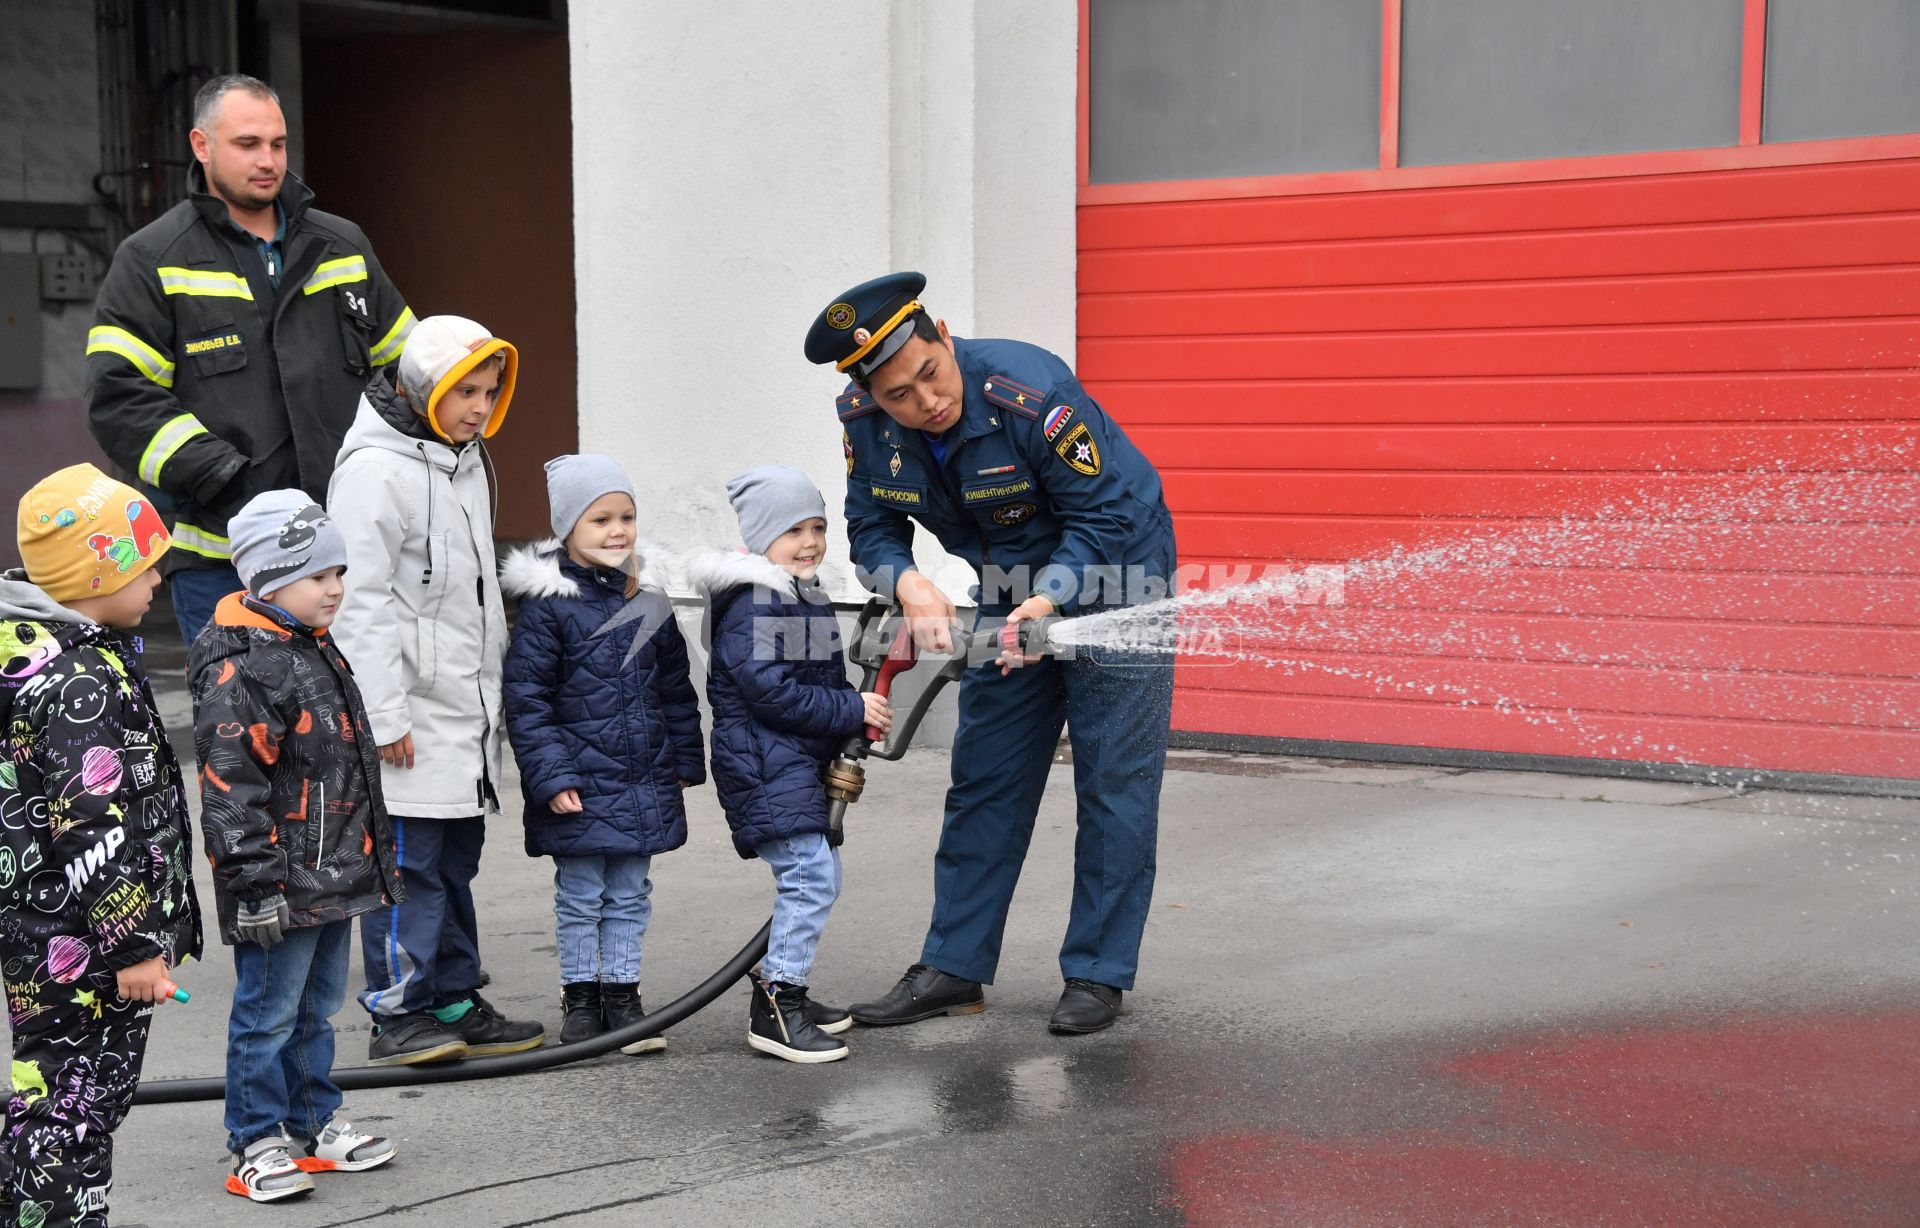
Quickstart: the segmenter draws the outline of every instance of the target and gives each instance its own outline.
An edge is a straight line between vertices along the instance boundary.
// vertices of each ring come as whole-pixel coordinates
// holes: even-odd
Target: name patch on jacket
[[[969,504],[1003,499],[1033,490],[1033,484],[1030,478],[1023,478],[1013,482],[969,489],[964,492],[964,501]]]
[[[885,485],[876,482],[870,484],[871,497],[882,501],[905,506],[920,506],[922,502],[922,492],[917,489],[903,488]]]
[[[218,352],[231,348],[240,348],[244,343],[238,332],[222,331],[191,339],[185,342],[183,349],[186,356],[195,356]]]

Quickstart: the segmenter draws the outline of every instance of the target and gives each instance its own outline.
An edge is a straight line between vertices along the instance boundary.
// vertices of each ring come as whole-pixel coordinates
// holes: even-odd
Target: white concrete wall
[[[824,490],[842,559],[844,470],[833,401],[843,380],[803,359],[802,341],[814,315],[846,286],[887,271],[913,267],[929,275],[928,305],[960,334],[1022,337],[1073,357],[1076,6],[1068,0],[844,0],[831,6],[756,0],[717,5],[621,0],[574,0],[569,6],[572,59],[581,447],[614,454],[634,473],[650,534],[671,547],[737,542],[724,479],[752,464],[776,461],[805,469]],[[967,569],[923,542],[926,560],[957,597],[972,580]]]

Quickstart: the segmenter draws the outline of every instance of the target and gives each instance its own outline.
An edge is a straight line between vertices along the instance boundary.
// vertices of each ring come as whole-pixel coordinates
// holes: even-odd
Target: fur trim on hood
[[[797,578],[762,555],[739,551],[708,550],[695,551],[687,557],[686,566],[690,583],[696,593],[709,600],[736,587],[749,584],[765,588],[788,600],[799,600],[801,584]]]
[[[559,538],[548,538],[530,545],[512,549],[499,567],[502,591],[519,599],[534,597],[579,597],[579,583],[564,571],[561,564],[565,552]],[[637,539],[627,569],[638,578],[643,587],[670,591],[678,579],[675,558],[667,549],[645,539]]]

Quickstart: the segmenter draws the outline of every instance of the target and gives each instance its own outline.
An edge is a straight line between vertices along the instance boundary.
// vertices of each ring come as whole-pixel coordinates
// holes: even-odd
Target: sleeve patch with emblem
[[[1060,405],[1049,411],[1042,423],[1044,438],[1049,443],[1054,441],[1072,418],[1074,409],[1067,405]]]
[[[849,476],[853,473],[855,462],[855,453],[848,432],[843,429],[843,451],[845,460],[846,472]]]
[[[1099,476],[1101,462],[1097,443],[1085,421],[1074,425],[1054,446],[1055,453],[1072,469],[1087,476]]]

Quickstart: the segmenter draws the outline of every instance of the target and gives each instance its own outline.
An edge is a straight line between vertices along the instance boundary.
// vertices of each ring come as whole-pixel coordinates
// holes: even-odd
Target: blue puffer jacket
[[[847,678],[836,616],[817,582],[801,582],[760,555],[708,552],[689,560],[689,579],[708,598],[711,651],[707,692],[713,713],[712,761],[716,787],[741,857],[752,858],[760,845],[783,837],[830,830],[821,771],[848,737],[864,726],[864,702]]]
[[[616,571],[579,567],[552,540],[511,553],[502,568],[502,590],[521,599],[503,674],[508,735],[521,773],[527,850],[531,856],[655,855],[678,847],[688,839],[680,782],[705,782],[698,696],[689,678],[687,650],[659,581],[669,556],[643,543],[637,555],[643,589],[631,603],[625,595],[626,576]],[[556,815],[549,805],[557,793],[576,788],[585,807],[580,814]]]

